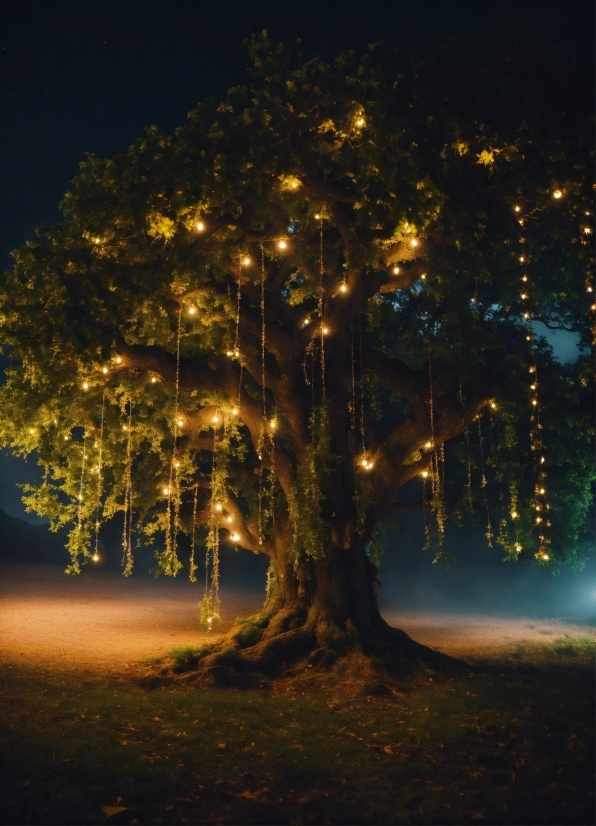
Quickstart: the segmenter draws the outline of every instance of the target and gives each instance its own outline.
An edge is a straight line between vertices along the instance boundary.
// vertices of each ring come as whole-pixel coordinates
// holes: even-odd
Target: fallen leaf
[[[391,747],[392,746],[387,745],[383,747],[384,754],[385,753],[389,755],[393,755],[394,753]]]
[[[127,810],[127,807],[117,806],[104,806],[101,810],[107,819],[108,818],[112,817],[118,814]]]
[[[227,748],[227,744],[224,742],[225,743],[220,743],[218,746],[219,749],[223,749]]]

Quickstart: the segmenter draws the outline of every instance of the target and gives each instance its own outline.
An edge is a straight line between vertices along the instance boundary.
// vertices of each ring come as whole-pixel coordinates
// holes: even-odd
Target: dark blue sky
[[[20,0],[5,6],[2,28],[2,88],[0,94],[1,191],[0,252],[3,267],[10,266],[9,251],[33,237],[35,227],[59,220],[58,204],[86,151],[108,156],[122,150],[151,123],[169,132],[184,121],[187,112],[203,97],[242,82],[247,60],[243,40],[266,27],[273,38],[290,42],[300,37],[305,55],[321,54],[328,59],[342,49],[364,50],[368,43],[381,39],[397,45],[423,44],[437,34],[481,31],[495,24],[508,5],[511,22],[529,42],[542,28],[571,55],[578,54],[586,65],[587,77],[591,77],[594,23],[593,3],[585,0],[516,0],[509,4],[492,0],[367,0],[324,0],[285,4],[268,0],[253,3],[182,1],[138,3],[124,0],[95,3]],[[32,470],[19,461],[0,457],[0,506],[13,516],[22,512],[15,481],[30,477]],[[556,342],[573,356],[563,332]]]

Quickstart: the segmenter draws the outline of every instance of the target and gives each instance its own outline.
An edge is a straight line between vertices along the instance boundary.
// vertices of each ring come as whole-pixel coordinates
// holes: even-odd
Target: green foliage
[[[539,39],[530,44],[500,30],[477,40],[438,43],[426,54],[371,49],[360,59],[350,52],[329,65],[256,37],[249,46],[254,71],[250,84],[230,90],[223,100],[206,99],[170,137],[152,127],[125,152],[107,160],[87,154],[62,203],[64,220],[14,252],[14,264],[0,286],[1,337],[13,360],[0,394],[0,443],[22,456],[36,455],[46,471],[43,484],[24,489],[27,509],[49,518],[53,530],[70,524],[71,571],[76,573],[91,556],[96,527],[133,510],[132,532],[157,548],[157,571],[175,576],[186,564],[176,538],[199,529],[210,557],[230,536],[229,523],[212,519],[210,502],[233,509],[242,545],[254,550],[320,558],[334,527],[353,526],[366,539],[422,468],[431,428],[444,429],[446,482],[430,503],[440,539],[445,501],[458,514],[490,508],[496,535],[510,560],[548,546],[546,565],[581,565],[590,544],[585,518],[592,500],[592,362],[586,357],[570,367],[557,363],[545,342],[531,352],[523,316],[520,252],[528,259],[533,317],[576,331],[587,352],[591,342],[589,278],[594,258],[586,213],[591,213],[592,146],[590,108],[571,65]],[[540,540],[532,507],[537,479],[531,450],[528,365],[534,357],[539,367],[542,439],[546,447],[550,515],[548,539]],[[366,474],[358,465],[361,421],[373,465]],[[493,428],[484,418],[477,437],[475,418],[496,398]],[[429,362],[433,372],[434,419],[429,414]],[[262,437],[273,416],[279,424],[275,437]],[[468,458],[465,429],[471,425],[473,459]],[[469,462],[474,485],[466,487]]]

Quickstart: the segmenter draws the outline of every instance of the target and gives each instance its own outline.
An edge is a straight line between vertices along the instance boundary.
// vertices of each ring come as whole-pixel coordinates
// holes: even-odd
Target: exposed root
[[[344,692],[368,696],[389,697],[403,689],[405,681],[426,680],[465,668],[465,664],[416,642],[403,632],[383,623],[373,633],[361,634],[349,620],[344,628],[325,620],[305,622],[298,612],[280,611],[273,615],[262,614],[239,621],[224,637],[198,650],[188,649],[186,654],[178,652],[153,670],[152,680],[190,680],[207,685],[246,687],[266,686],[279,688],[299,685],[301,689],[338,686]]]

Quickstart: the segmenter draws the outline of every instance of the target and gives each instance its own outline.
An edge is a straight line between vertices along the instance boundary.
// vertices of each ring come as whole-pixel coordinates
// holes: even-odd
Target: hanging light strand
[[[77,530],[80,536],[83,519],[83,494],[87,452],[86,448],[87,432],[86,427],[83,434],[81,466],[81,471],[79,485],[77,516]]]
[[[529,258],[526,248],[525,238],[521,238],[522,252],[520,259],[522,266],[522,290],[521,297],[527,308],[523,313],[526,330],[526,339],[529,343],[530,403],[530,446],[532,454],[534,493],[533,501],[534,519],[534,526],[538,528],[539,547],[535,557],[546,562],[550,557],[549,549],[550,541],[546,530],[552,526],[548,514],[549,506],[546,496],[545,479],[547,478],[545,449],[542,435],[543,427],[541,420],[538,365],[536,354],[536,346],[532,321],[534,314],[531,293],[530,271],[528,266]]]
[[[319,284],[318,311],[320,331],[320,347],[321,369],[321,396],[323,404],[326,400],[326,384],[325,361],[325,331],[326,333],[324,318],[324,244],[323,217],[321,213],[320,221],[319,244]]]
[[[176,345],[176,363],[175,386],[174,413],[173,438],[173,445],[169,473],[169,483],[167,489],[167,500],[165,546],[166,556],[170,561],[170,565],[176,556],[175,535],[172,524],[173,508],[175,465],[176,461],[179,412],[179,387],[180,365],[180,351],[182,316],[182,306],[180,303],[178,314]]]
[[[100,425],[100,433],[98,453],[97,478],[96,503],[95,534],[95,538],[94,553],[93,557],[94,561],[98,561],[99,557],[99,541],[100,513],[102,506],[103,450],[104,423],[105,413],[105,404],[106,392],[104,388],[102,397],[102,401]]]
[[[125,470],[124,518],[123,535],[123,557],[124,575],[127,576],[132,572],[132,532],[133,510],[132,487],[132,401],[129,400],[126,459]]]
[[[492,548],[493,533],[487,494],[487,479],[485,473],[484,450],[483,445],[482,422],[482,417],[478,415],[478,429],[479,451],[480,458],[481,486],[485,508],[487,521],[487,526],[485,534],[488,546]]]
[[[196,582],[196,574],[197,566],[195,562],[195,556],[196,544],[195,540],[196,528],[196,518],[198,502],[198,484],[195,484],[193,491],[192,525],[191,532],[190,554],[189,567],[189,578],[191,582]]]
[[[431,459],[431,481],[432,507],[435,515],[437,530],[437,552],[435,556],[435,561],[439,558],[443,551],[446,517],[444,501],[444,448],[441,444],[441,451],[437,450],[434,420],[434,398],[432,360],[431,350],[429,341],[428,357],[429,373],[429,400],[432,450]]]

